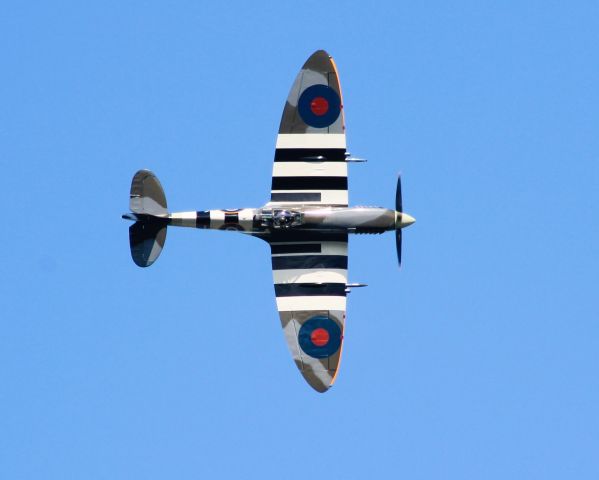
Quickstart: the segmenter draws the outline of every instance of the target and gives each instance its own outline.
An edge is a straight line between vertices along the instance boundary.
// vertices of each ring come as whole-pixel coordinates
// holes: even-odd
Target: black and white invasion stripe
[[[344,206],[348,205],[347,163],[345,161],[345,134],[279,134],[274,158],[270,205],[297,204]]]
[[[347,275],[347,233],[325,233],[304,231],[275,234],[270,238],[273,275],[278,311],[335,310],[345,310]]]

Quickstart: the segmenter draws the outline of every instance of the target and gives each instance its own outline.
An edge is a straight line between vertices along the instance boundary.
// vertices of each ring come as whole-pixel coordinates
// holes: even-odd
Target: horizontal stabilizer
[[[130,193],[130,210],[135,213],[140,214],[144,214],[158,216],[163,216],[167,215],[167,204],[165,195],[162,187],[157,177],[150,170],[140,170],[133,176]]]
[[[132,258],[136,265],[143,267],[147,267],[153,264],[160,254],[165,244],[167,226],[164,222],[157,219],[150,219],[143,221],[138,221],[129,227],[129,238]]]
[[[140,267],[147,267],[153,264],[160,254],[165,244],[168,215],[166,198],[162,187],[156,176],[148,170],[140,170],[133,176],[130,193],[130,208],[133,213],[122,216],[126,219],[135,220],[134,224],[130,226],[129,231],[130,248],[133,261]]]

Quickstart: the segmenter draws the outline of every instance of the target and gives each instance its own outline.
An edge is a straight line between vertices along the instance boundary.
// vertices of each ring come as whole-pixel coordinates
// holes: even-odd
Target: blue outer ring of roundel
[[[318,128],[328,127],[336,121],[339,116],[341,108],[341,104],[339,96],[332,88],[326,85],[318,84],[307,88],[301,95],[298,101],[298,110],[301,117],[307,125]],[[314,114],[311,109],[311,102],[318,97],[323,97],[328,103],[328,111],[323,115],[319,116]]]
[[[306,354],[314,358],[327,358],[337,352],[341,344],[341,330],[337,323],[325,316],[315,316],[305,322],[300,329],[298,336],[299,345]],[[323,328],[329,333],[329,340],[327,344],[322,346],[318,346],[311,342],[311,338],[312,332],[319,328]]]

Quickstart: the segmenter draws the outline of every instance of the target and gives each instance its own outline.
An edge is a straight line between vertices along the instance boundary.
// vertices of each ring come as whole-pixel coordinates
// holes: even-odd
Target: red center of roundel
[[[325,346],[329,341],[329,334],[327,330],[323,328],[318,328],[313,330],[311,334],[310,338],[313,344],[319,347]]]
[[[329,102],[323,97],[317,97],[312,100],[310,104],[310,108],[313,114],[317,116],[321,116],[325,115],[328,111],[329,107]]]

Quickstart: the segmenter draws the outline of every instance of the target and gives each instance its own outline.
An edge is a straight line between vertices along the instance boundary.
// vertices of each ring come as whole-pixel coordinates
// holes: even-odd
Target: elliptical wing
[[[347,234],[290,230],[278,233],[273,232],[268,240],[271,245],[273,275],[277,305],[286,340],[294,361],[307,382],[317,391],[324,392],[334,383],[341,356],[346,307],[347,261]],[[341,91],[335,64],[327,52],[320,50],[310,56],[295,79],[285,105],[278,133],[274,161],[270,207],[292,209],[296,206],[348,206],[348,196],[345,129]]]
[[[281,236],[273,235],[270,240],[273,275],[277,307],[287,343],[291,354],[298,368],[308,383],[317,391],[324,392],[333,384],[338,370],[341,356],[346,307],[347,261],[347,233],[327,234],[319,232],[295,232]]]
[[[335,64],[327,52],[320,50],[311,55],[298,74],[292,86],[285,105],[278,133],[273,169],[270,205],[325,205],[348,206],[348,196],[345,129],[341,91]]]

